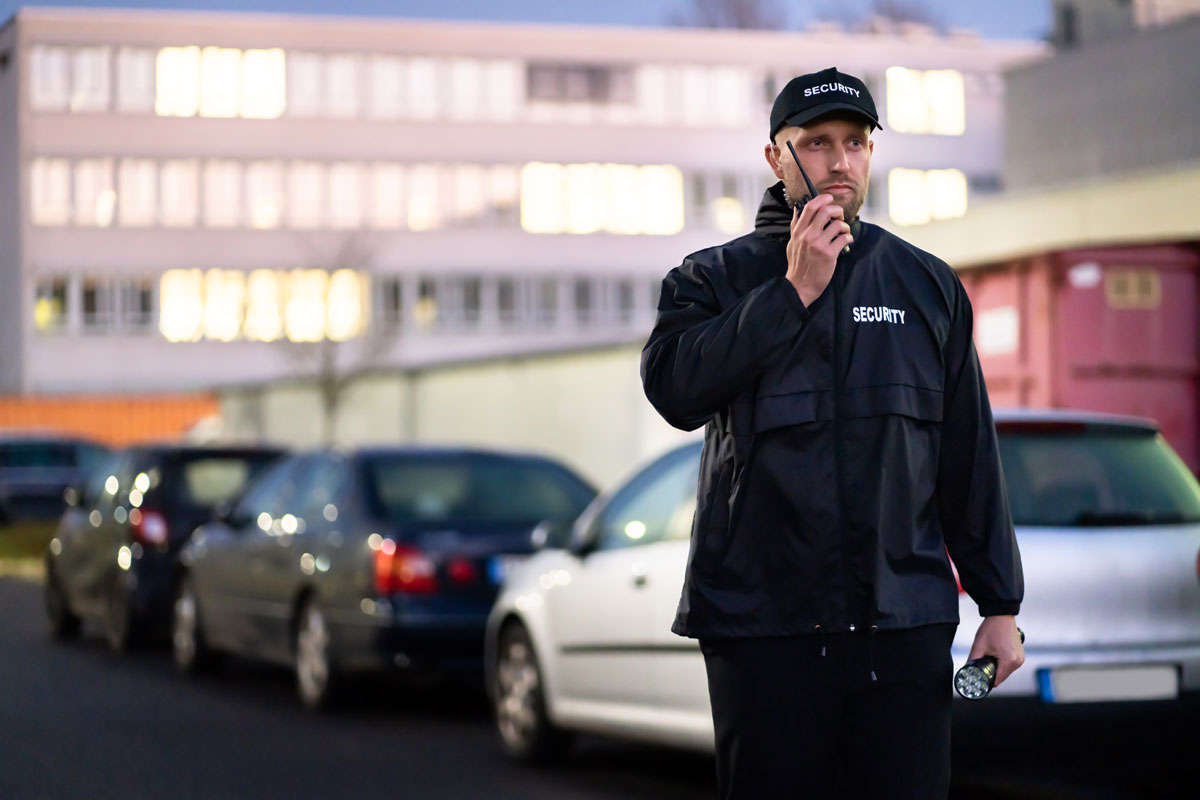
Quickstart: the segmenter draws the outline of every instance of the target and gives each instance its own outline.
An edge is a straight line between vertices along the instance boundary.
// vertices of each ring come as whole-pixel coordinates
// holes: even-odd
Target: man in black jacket
[[[780,182],[767,191],[751,234],[689,256],[664,279],[656,326],[642,354],[642,375],[647,397],[669,423],[687,430],[706,425],[695,521],[675,633],[699,639],[706,660],[716,735],[718,784],[724,798],[852,797],[933,798],[948,794],[952,663],[949,650],[958,621],[958,591],[950,558],[983,617],[969,656],[997,656],[999,684],[1024,661],[1015,619],[1023,593],[1023,578],[999,462],[995,429],[974,345],[971,304],[955,272],[942,261],[858,217],[867,189],[877,111],[864,82],[831,68],[792,80],[774,101],[766,159]],[[813,198],[786,143],[791,142],[818,194]]]

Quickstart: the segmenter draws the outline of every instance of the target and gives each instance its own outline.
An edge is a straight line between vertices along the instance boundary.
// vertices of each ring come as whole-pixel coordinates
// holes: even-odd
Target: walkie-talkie
[[[796,163],[805,182],[808,194],[797,201],[796,205],[797,213],[802,212],[805,204],[817,195],[817,191],[806,173],[790,140],[789,139],[786,143]]]

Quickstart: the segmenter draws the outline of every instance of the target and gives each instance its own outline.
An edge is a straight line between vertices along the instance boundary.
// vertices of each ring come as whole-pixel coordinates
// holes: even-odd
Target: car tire
[[[78,637],[81,626],[81,619],[72,612],[64,590],[53,566],[47,561],[44,588],[44,603],[51,634],[56,638],[65,640]]]
[[[181,580],[174,599],[171,627],[171,642],[174,661],[179,671],[191,678],[209,671],[214,668],[219,660],[219,654],[208,646],[204,632],[193,580],[188,576],[184,576]]]
[[[334,703],[338,686],[337,676],[331,661],[331,648],[330,633],[325,614],[315,599],[309,599],[302,607],[297,619],[294,646],[294,663],[297,691],[301,701],[308,709],[316,711],[330,708]]]
[[[140,627],[133,610],[130,591],[121,575],[116,575],[110,583],[103,620],[104,635],[109,646],[115,653],[125,653],[135,648],[140,642]]]
[[[573,734],[554,725],[547,714],[542,673],[528,631],[520,624],[511,624],[500,634],[492,687],[494,718],[506,753],[516,760],[529,763],[548,763],[561,760],[567,753],[573,741]]]

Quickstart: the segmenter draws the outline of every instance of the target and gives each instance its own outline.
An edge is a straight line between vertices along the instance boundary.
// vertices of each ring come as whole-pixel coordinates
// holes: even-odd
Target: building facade
[[[866,219],[892,226],[954,217],[1002,186],[1003,70],[1044,56],[1039,43],[992,41],[905,25],[856,34],[825,26],[800,33],[594,28],[124,10],[23,9],[0,28],[0,349],[0,391],[18,393],[177,391],[341,371],[428,365],[637,340],[650,328],[662,276],[685,254],[750,230],[760,196],[773,180],[762,158],[770,102],[789,77],[833,65],[864,77],[878,101],[885,130],[878,134]]]

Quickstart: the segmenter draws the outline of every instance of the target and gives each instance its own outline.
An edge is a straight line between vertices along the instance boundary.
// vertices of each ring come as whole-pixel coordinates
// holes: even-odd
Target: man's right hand
[[[853,241],[849,224],[844,221],[844,209],[835,203],[832,194],[820,194],[805,204],[803,211],[799,213],[794,212],[790,228],[790,238],[786,250],[788,263],[787,278],[795,288],[805,306],[809,306],[827,287],[832,278],[839,252]]]

